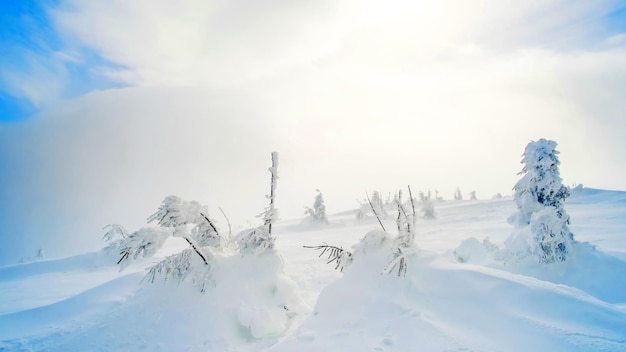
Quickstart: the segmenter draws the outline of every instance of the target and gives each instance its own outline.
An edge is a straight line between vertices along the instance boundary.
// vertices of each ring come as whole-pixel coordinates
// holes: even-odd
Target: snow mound
[[[192,284],[170,282],[139,285],[142,275],[138,273],[123,276],[63,301],[35,309],[0,316],[0,349],[40,351],[83,351],[86,340],[95,350],[110,351],[134,351],[138,350],[189,351],[201,350],[238,351],[258,350],[275,344],[310,309],[301,301],[293,281],[282,273],[283,261],[276,253],[270,252],[260,256],[216,255],[212,278],[215,284],[204,293],[199,292]]]
[[[458,262],[482,265],[555,283],[577,288],[605,302],[621,304],[626,303],[626,281],[622,278],[626,270],[626,261],[605,253],[588,243],[573,242],[571,258],[563,262],[550,264],[540,263],[534,258],[530,256],[511,256],[507,253],[501,252],[487,240],[480,242],[474,238],[469,238],[461,243],[459,247],[454,250],[454,257]]]
[[[626,313],[575,289],[494,269],[452,262],[432,253],[420,251],[408,259],[407,277],[380,274],[380,269],[389,261],[387,249],[383,245],[376,250],[372,247],[357,256],[342,278],[325,288],[320,295],[313,315],[291,336],[270,350],[274,352],[289,351],[469,351],[622,351],[626,340]]]

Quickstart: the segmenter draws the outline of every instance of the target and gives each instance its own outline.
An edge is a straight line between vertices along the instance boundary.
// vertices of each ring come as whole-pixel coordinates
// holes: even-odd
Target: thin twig
[[[367,192],[366,193],[366,197],[371,208],[379,223],[384,232],[386,232],[386,230],[382,223],[382,222],[379,216],[376,212],[372,203]]]
[[[327,244],[323,245],[315,246],[303,246],[303,248],[318,250],[322,250],[318,257],[322,257],[327,251],[328,253],[329,251],[327,265],[333,262],[337,262],[335,268],[336,270],[340,268],[340,271],[343,271],[344,267],[340,265],[342,264],[341,259],[345,252],[349,259],[353,254],[345,250],[341,247],[332,246]]]
[[[412,195],[412,191],[411,190],[410,185],[407,185],[410,197],[412,208],[413,216],[413,220],[412,218],[413,225],[415,225],[416,217],[416,212],[415,208],[414,199]]]
[[[220,212],[222,213],[226,220],[228,225],[229,231],[229,237],[232,236],[232,229],[231,224],[228,217],[227,216],[221,207],[219,207]]]

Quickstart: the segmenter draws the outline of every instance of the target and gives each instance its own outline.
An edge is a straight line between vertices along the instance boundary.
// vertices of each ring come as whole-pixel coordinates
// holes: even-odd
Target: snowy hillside
[[[565,204],[577,244],[569,261],[548,265],[526,260],[503,260],[496,255],[514,229],[505,220],[517,210],[509,197],[488,200],[436,202],[437,219],[416,221],[415,252],[408,255],[406,276],[381,274],[389,262],[389,252],[396,235],[393,210],[383,222],[389,233],[385,236],[373,215],[357,223],[354,210],[328,216],[328,224],[311,224],[295,218],[275,224],[276,252],[283,258],[283,264],[274,257],[215,256],[214,285],[202,294],[189,282],[141,282],[146,268],[159,259],[188,247],[180,238],[170,238],[157,257],[135,262],[119,273],[116,253],[87,253],[79,256],[0,267],[0,351],[11,351],[449,351],[626,351],[626,192],[576,188]],[[302,248],[327,243],[353,252],[353,262],[341,273],[314,249]]]

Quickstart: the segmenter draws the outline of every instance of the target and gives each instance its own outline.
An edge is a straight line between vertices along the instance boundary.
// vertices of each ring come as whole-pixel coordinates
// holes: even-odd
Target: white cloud
[[[282,67],[307,62],[333,48],[341,33],[351,26],[352,15],[344,15],[346,11],[342,2],[330,1],[285,1],[281,0],[261,1],[156,1],[143,0],[139,1],[66,1],[62,7],[51,12],[58,27],[70,37],[74,38],[81,44],[95,50],[108,60],[129,68],[112,76],[131,84],[172,84],[227,83],[270,73]]]

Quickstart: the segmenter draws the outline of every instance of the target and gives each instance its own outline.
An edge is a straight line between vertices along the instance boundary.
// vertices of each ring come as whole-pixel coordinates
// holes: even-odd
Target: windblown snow
[[[191,284],[157,280],[153,283],[142,282],[146,268],[165,257],[187,247],[185,242],[171,237],[155,257],[137,261],[120,273],[117,253],[98,252],[62,259],[37,261],[0,267],[0,351],[13,351],[309,351],[626,351],[626,193],[577,187],[564,205],[571,219],[570,228],[576,241],[567,261],[549,264],[503,254],[502,248],[514,229],[505,220],[516,211],[512,198],[436,201],[436,219],[418,219],[415,224],[415,247],[406,256],[406,275],[398,275],[397,268],[384,275],[396,235],[393,211],[381,219],[388,231],[384,233],[373,215],[357,221],[357,210],[328,215],[328,223],[314,223],[297,219],[275,223],[275,255],[248,256],[216,255],[212,286],[203,293]],[[352,252],[352,262],[341,272],[316,250],[302,248],[326,243]]]

